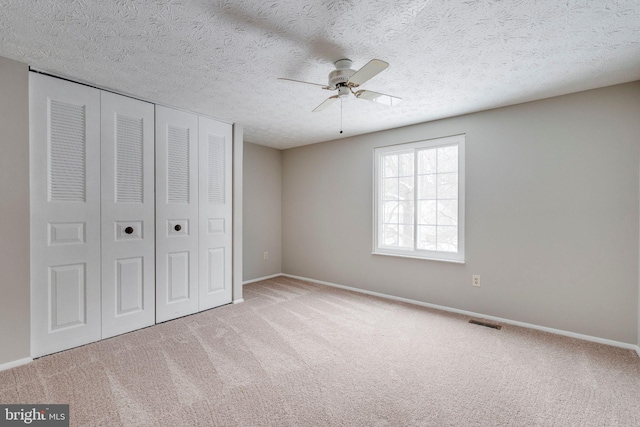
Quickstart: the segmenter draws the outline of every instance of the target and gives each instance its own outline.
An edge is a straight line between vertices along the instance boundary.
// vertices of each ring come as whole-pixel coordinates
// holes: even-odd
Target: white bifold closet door
[[[199,217],[200,225],[199,248],[199,310],[211,308],[230,303],[232,298],[232,156],[232,128],[230,124],[220,122],[204,117],[199,117]]]
[[[41,75],[30,73],[30,191],[31,231],[30,235],[31,265],[31,355],[37,357],[99,340],[101,336],[100,278],[100,90]]]
[[[193,114],[156,105],[156,321],[161,322],[194,313],[198,311],[198,159],[198,116]]]
[[[157,105],[156,110],[156,321],[160,322],[230,303],[232,296],[232,125]]]
[[[102,213],[102,339],[155,324],[155,280],[154,171],[154,105],[149,103],[103,91],[101,95],[101,157],[102,177],[101,181]]]

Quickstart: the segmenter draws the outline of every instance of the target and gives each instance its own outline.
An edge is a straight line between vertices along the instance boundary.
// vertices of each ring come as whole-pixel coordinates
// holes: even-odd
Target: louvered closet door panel
[[[102,136],[101,153],[102,173],[101,188],[102,210],[102,339],[155,324],[155,268],[154,237],[155,231],[154,208],[154,105],[149,103],[103,91],[101,95]]]
[[[200,264],[199,268],[200,286],[199,309],[202,310],[230,303],[232,296],[232,139],[232,126],[207,118],[199,117],[199,145],[200,149],[199,164],[199,217],[200,227],[199,258]]]
[[[161,322],[197,312],[198,308],[198,144],[198,120],[196,115],[156,105],[156,321]]]
[[[31,72],[30,77],[30,199],[31,223],[30,241],[31,249],[31,352],[33,357],[37,357],[99,340],[101,336],[100,297],[100,92],[95,89]]]

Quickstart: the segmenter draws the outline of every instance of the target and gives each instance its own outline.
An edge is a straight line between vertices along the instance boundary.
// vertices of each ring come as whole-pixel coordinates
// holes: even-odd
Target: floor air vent
[[[478,320],[471,319],[470,321],[469,319],[469,323],[483,326],[488,327],[494,329],[500,330],[502,327],[501,325],[490,323]]]

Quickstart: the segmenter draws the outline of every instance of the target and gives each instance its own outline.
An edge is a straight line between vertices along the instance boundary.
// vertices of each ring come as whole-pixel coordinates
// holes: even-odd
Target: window
[[[456,136],[385,147],[376,148],[374,152],[374,192],[374,253],[460,262],[464,262],[464,135]]]

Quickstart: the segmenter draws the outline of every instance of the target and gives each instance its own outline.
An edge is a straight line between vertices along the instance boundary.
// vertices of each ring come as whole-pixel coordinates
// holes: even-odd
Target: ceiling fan
[[[344,99],[352,94],[357,98],[363,99],[390,106],[400,104],[401,98],[396,97],[364,89],[354,90],[390,66],[387,62],[378,59],[374,59],[370,61],[357,71],[351,69],[352,61],[348,59],[340,59],[334,63],[336,69],[330,72],[328,79],[328,85],[313,83],[285,78],[278,79],[320,86],[326,90],[338,90],[337,94],[329,97],[314,109],[313,112],[318,112],[325,109],[338,99]]]

